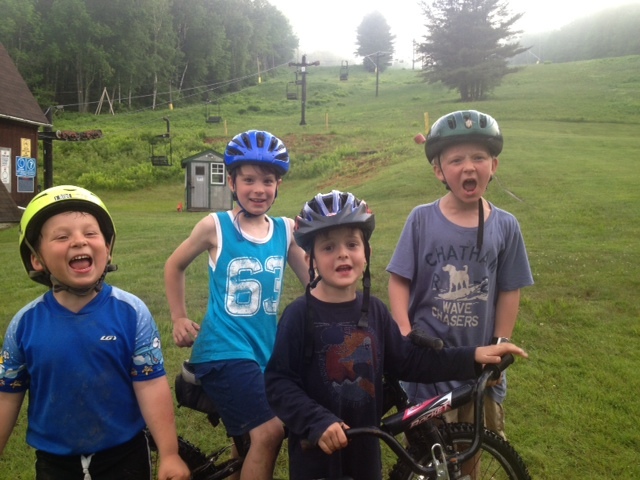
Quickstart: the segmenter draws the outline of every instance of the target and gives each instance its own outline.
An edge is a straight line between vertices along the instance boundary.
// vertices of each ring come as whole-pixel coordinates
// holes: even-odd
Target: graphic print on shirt
[[[452,327],[477,327],[479,323],[479,312],[484,312],[489,296],[488,289],[489,285],[488,272],[495,268],[495,262],[489,262],[487,253],[483,258],[479,256],[475,248],[464,247],[459,253],[452,246],[445,257],[441,252],[429,258],[438,259],[434,264],[432,285],[435,295],[435,304],[432,308],[432,315],[441,322]],[[483,276],[479,278],[474,278],[474,272]]]
[[[368,330],[360,329],[353,326],[335,325],[324,329],[321,334],[324,348],[320,358],[320,369],[325,378],[325,382],[331,389],[333,396],[339,397],[339,403],[347,403],[351,406],[363,405],[371,401],[375,394],[374,377],[376,357],[375,342]]]
[[[153,365],[163,364],[163,357],[161,349],[161,342],[159,337],[155,336],[150,344],[135,351],[133,359],[135,365],[144,366],[142,373],[148,375],[153,372]]]
[[[279,299],[282,281],[282,274],[285,263],[284,256],[271,256],[265,260],[263,266],[259,259],[254,257],[242,257],[231,260],[227,269],[227,291],[225,303],[225,309],[230,315],[241,316],[253,316],[258,312],[261,306],[267,314],[275,315],[278,310]],[[273,292],[271,297],[262,299],[263,287],[265,292]],[[265,281],[270,281],[273,286],[263,285]]]

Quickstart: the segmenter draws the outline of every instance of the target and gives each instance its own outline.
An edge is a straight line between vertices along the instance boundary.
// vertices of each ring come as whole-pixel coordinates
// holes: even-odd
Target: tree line
[[[158,92],[169,92],[169,96],[198,95],[198,101],[214,100],[218,94],[257,82],[255,72],[266,72],[291,60],[298,44],[287,18],[265,0],[0,0],[0,11],[4,14],[0,26],[0,39],[41,105],[61,104],[77,106],[78,111],[87,113],[91,99],[99,98],[104,89],[130,107],[155,105]]]
[[[513,64],[529,64],[541,62],[552,62],[557,63],[634,55],[640,55],[640,35],[638,35],[638,25],[640,25],[640,5],[635,4],[610,9],[575,21],[557,30],[543,33],[522,35],[520,43],[531,47],[527,53],[516,56],[513,60]]]

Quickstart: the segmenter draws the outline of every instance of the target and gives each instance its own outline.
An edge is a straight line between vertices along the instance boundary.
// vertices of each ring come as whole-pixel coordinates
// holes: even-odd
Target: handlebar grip
[[[491,365],[493,372],[490,378],[492,380],[497,380],[500,376],[501,372],[502,372],[509,366],[514,363],[515,357],[511,353],[507,353],[502,357],[501,361],[497,364]]]
[[[444,345],[443,341],[439,338],[432,337],[427,334],[423,331],[419,329],[415,329],[410,332],[408,336],[415,345],[425,348],[431,348],[437,351],[442,349]]]

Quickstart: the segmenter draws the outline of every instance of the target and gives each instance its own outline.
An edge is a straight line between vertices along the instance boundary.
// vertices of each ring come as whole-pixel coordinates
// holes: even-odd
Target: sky
[[[299,55],[326,51],[333,52],[349,61],[355,60],[356,40],[356,31],[365,16],[374,11],[381,13],[390,26],[391,34],[396,36],[395,43],[396,58],[412,62],[413,40],[420,41],[423,34],[425,20],[417,0],[267,0],[288,18],[295,34],[300,40]],[[524,12],[524,16],[516,25],[516,29],[531,33],[555,30],[579,18],[621,5],[640,4],[640,0],[507,0],[512,13]],[[307,61],[315,61],[308,56]]]

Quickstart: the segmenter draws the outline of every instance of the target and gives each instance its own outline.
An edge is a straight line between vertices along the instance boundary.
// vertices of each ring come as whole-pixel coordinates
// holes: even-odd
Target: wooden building
[[[233,208],[233,200],[232,193],[227,183],[227,175],[223,155],[209,149],[182,160],[181,165],[185,170],[186,201],[187,211],[214,211],[229,210]]]
[[[38,192],[38,130],[42,127],[51,127],[51,124],[41,109],[5,48],[0,43],[0,182],[8,193],[0,192],[0,223],[18,222],[20,218],[20,207],[25,207]]]

